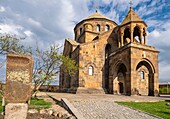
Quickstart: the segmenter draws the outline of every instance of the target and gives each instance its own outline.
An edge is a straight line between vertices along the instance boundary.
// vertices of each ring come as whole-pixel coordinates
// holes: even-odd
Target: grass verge
[[[52,102],[47,102],[42,99],[34,98],[32,98],[29,106],[29,109],[35,109],[39,111],[39,110],[43,109],[50,108],[52,104],[50,103]]]
[[[34,98],[32,98],[29,106],[29,109],[35,109],[39,111],[39,110],[44,109],[50,108],[52,104],[50,103],[52,102],[47,102],[42,99]],[[2,104],[2,100],[0,97],[0,112],[4,111],[3,110]]]
[[[3,112],[2,101],[1,97],[0,100],[0,112]]]
[[[148,113],[161,117],[165,119],[170,119],[170,106],[165,105],[169,102],[163,101],[159,101],[161,102],[115,102],[119,104],[128,106],[136,109],[141,110]]]

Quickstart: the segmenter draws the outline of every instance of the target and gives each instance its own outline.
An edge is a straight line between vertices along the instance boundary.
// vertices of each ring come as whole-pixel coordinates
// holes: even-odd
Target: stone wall
[[[124,87],[125,91],[124,93],[129,95],[129,93],[133,95],[149,95],[149,92],[153,90],[154,93],[158,92],[158,53],[160,52],[156,51],[153,47],[151,47],[144,45],[143,46],[135,43],[130,43],[119,49],[113,53],[111,54],[110,59],[109,65],[110,65],[110,89],[112,93],[112,88],[114,93],[119,93],[119,89],[120,91],[118,84],[121,81],[118,81],[118,72],[120,64],[123,64],[126,68],[127,69],[125,73],[124,77],[126,77]],[[142,80],[141,76],[141,72],[143,71],[144,73],[144,77]],[[150,94],[153,95],[157,95],[155,94]]]

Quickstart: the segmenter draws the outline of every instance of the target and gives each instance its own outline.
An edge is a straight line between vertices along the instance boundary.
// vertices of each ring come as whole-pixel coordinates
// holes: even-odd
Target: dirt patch
[[[43,114],[37,113],[35,113],[31,114],[33,113],[29,113],[28,112],[27,117],[26,119],[65,119],[63,118],[56,117],[52,115]]]
[[[35,113],[31,114],[33,113],[29,113],[28,112],[27,117],[26,119],[64,119],[66,118],[62,118],[56,117],[52,115],[43,114],[37,113]],[[0,119],[4,119],[4,115],[1,115],[0,113]]]
[[[4,115],[0,114],[0,119],[4,119]]]

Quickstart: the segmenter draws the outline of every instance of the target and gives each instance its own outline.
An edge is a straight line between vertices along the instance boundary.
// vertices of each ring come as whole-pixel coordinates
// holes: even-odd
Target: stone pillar
[[[133,30],[131,28],[130,35],[131,42],[134,42],[133,37]]]
[[[132,24],[130,26],[130,36],[131,42],[134,42],[133,35],[134,28]]]
[[[154,96],[159,96],[159,86],[158,77],[158,73],[155,73],[154,76]]]
[[[31,93],[32,80],[33,62],[34,62],[32,57],[31,56],[21,55],[12,54],[8,54],[7,57],[7,62],[6,67],[7,65],[6,78],[7,76],[6,82],[6,86],[5,99],[8,103],[8,104],[5,109],[5,119],[11,119],[11,117],[14,119],[26,119],[28,106],[27,103],[30,99]]]
[[[119,49],[121,46],[121,42],[119,37],[118,46]]]
[[[130,96],[131,94],[131,85],[130,72],[126,72],[126,80],[125,78],[126,82],[126,93],[125,91],[126,95]]]
[[[140,43],[143,44],[144,44],[143,37],[143,31],[144,30],[140,29]]]
[[[109,76],[109,93],[112,94],[113,94],[113,76]]]
[[[125,45],[124,44],[123,39],[124,33],[121,33],[121,46]]]
[[[146,33],[144,33],[144,43],[146,46]]]

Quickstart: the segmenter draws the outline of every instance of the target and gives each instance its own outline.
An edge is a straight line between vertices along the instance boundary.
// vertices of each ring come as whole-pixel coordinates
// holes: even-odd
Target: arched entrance
[[[116,70],[115,69],[116,73],[116,74],[113,80],[113,88],[114,94],[126,94],[127,90],[126,92],[127,84],[127,78],[126,74],[127,70],[126,66],[122,63],[120,63],[119,65],[118,63]]]
[[[136,68],[137,76],[136,81],[137,79],[137,89],[139,94],[144,95],[154,96],[154,68],[150,62],[144,61],[140,61],[142,62],[139,62]]]

